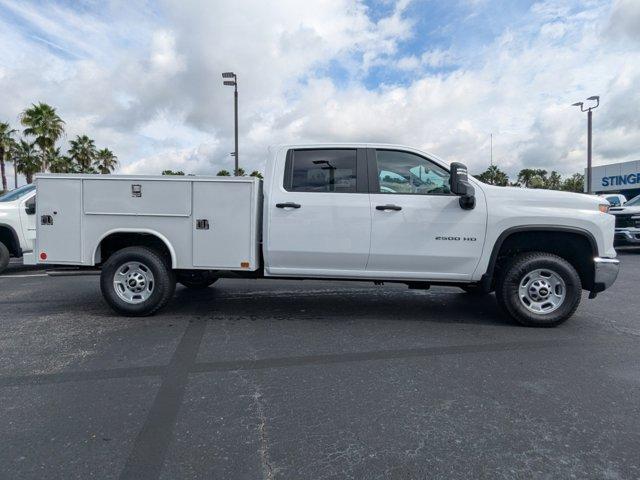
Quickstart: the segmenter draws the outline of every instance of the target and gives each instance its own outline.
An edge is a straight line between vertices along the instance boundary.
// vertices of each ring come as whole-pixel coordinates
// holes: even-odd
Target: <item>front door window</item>
[[[378,171],[379,187],[378,193],[405,194],[422,194],[427,195],[450,194],[449,179],[449,173],[443,168],[420,156],[407,152],[388,150],[376,150],[376,162]]]

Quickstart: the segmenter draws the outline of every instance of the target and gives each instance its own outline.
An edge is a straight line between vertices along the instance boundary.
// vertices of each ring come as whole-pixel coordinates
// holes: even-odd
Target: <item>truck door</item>
[[[459,205],[459,198],[450,192],[448,171],[429,159],[411,152],[389,149],[367,149],[370,176],[372,224],[371,249],[367,270],[371,272],[388,272],[391,277],[404,276],[429,279],[470,279],[480,259],[485,236],[487,211],[482,191],[476,187],[476,207],[472,210],[463,210]]]
[[[289,149],[285,161],[276,166],[274,178],[267,201],[268,223],[267,240],[265,250],[265,263],[267,275],[347,276],[356,272],[364,272],[368,258],[371,228],[371,219],[367,181],[366,153],[364,149],[346,148],[328,148],[324,149]]]
[[[25,245],[24,251],[26,252],[33,251],[35,245],[36,227],[36,195],[34,194],[20,203],[20,218],[24,237]]]

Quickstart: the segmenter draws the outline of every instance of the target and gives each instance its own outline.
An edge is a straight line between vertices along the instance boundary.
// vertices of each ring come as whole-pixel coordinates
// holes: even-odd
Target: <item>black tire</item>
[[[10,253],[8,249],[4,243],[0,242],[0,273],[2,273],[8,266],[10,258]]]
[[[174,294],[176,281],[174,273],[167,261],[154,250],[144,247],[127,247],[116,252],[109,257],[102,268],[100,285],[103,296],[111,308],[119,314],[127,316],[147,316],[154,313],[167,304]],[[138,262],[150,271],[153,277],[153,285],[149,297],[138,303],[128,303],[118,294],[114,281],[116,273],[129,262]]]
[[[553,327],[562,323],[572,316],[579,304],[581,299],[582,287],[580,278],[574,267],[567,261],[559,256],[542,252],[531,252],[518,255],[506,266],[498,277],[496,284],[496,296],[499,306],[509,315],[519,323],[526,326],[545,327]],[[519,291],[520,283],[526,280],[526,276],[537,270],[543,270],[546,276],[551,272],[561,278],[564,283],[564,298],[554,310],[547,312],[533,312],[524,305],[528,299],[521,300]]]
[[[214,273],[208,270],[184,270],[176,273],[177,282],[190,289],[203,289],[207,288],[218,280]]]

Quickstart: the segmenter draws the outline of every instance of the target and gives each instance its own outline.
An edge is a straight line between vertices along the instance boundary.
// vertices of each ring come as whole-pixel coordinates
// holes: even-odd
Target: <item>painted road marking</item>
[[[0,276],[0,279],[15,278],[39,277],[49,276],[48,274],[44,273],[40,274],[30,274],[20,275],[22,274],[8,275]]]

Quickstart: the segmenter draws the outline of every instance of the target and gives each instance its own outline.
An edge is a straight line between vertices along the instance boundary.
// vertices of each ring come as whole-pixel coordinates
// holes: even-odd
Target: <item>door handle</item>
[[[294,208],[296,209],[301,208],[301,205],[297,203],[290,202],[287,202],[283,203],[277,203],[276,206],[278,208]]]
[[[388,204],[386,205],[380,205],[376,206],[376,210],[380,210],[383,211],[388,210],[399,211],[403,208],[401,206]]]

